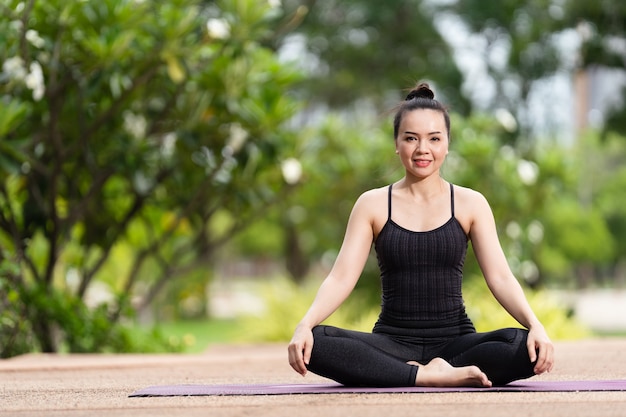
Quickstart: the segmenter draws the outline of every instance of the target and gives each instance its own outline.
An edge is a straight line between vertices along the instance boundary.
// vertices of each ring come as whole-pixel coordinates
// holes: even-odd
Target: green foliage
[[[183,297],[206,286],[211,274],[194,274],[209,263],[215,251],[290,191],[280,171],[280,162],[290,156],[289,147],[296,137],[287,124],[299,105],[286,90],[300,78],[294,67],[280,62],[275,52],[265,46],[277,29],[279,13],[270,3],[251,0],[221,1],[176,0],[151,2],[129,0],[20,2],[11,0],[2,4],[0,60],[3,64],[0,79],[0,242],[8,254],[1,259],[15,270],[7,286],[17,290],[18,299],[0,293],[1,302],[17,305],[22,325],[11,315],[6,334],[16,334],[26,340],[15,353],[36,339],[42,351],[70,350],[133,349],[122,333],[116,334],[115,322],[129,316],[128,300],[133,299],[135,307],[145,310],[173,278],[187,277],[171,293]],[[112,300],[107,306],[86,308],[83,302],[94,283],[106,283]]]
[[[295,30],[296,35],[287,32],[287,42],[302,42],[307,57],[313,57],[301,65],[310,73],[304,85],[312,101],[341,108],[350,108],[354,103],[373,102],[379,107],[388,105],[390,92],[412,87],[419,80],[428,79],[439,87],[439,91],[456,110],[465,114],[469,111],[470,104],[461,93],[462,75],[456,64],[450,47],[445,41],[436,27],[436,20],[426,2],[418,0],[394,0],[393,3],[367,0],[326,0],[322,2],[305,2],[294,0],[284,0],[285,8],[303,21]]]
[[[128,308],[125,315],[127,319],[125,323],[111,323],[110,306],[102,304],[94,308],[88,308],[82,300],[75,296],[55,289],[47,289],[41,286],[16,287],[0,273],[0,292],[5,296],[0,299],[2,306],[0,317],[0,358],[5,358],[28,352],[40,352],[46,349],[37,338],[37,326],[53,323],[54,336],[61,341],[57,349],[62,352],[151,352],[180,350],[180,346],[163,337],[159,330],[139,331],[126,322],[134,316]],[[24,320],[33,316],[34,320]]]
[[[20,296],[18,289],[13,286],[9,277],[14,276],[19,272],[17,266],[6,258],[7,253],[0,247],[0,358],[10,357],[23,352],[28,352],[33,344],[34,338],[32,335],[31,322],[22,319],[26,316],[27,306],[24,301]]]
[[[469,31],[463,48],[472,50],[466,53],[482,57],[488,81],[481,78],[475,85],[468,88],[489,110],[504,108],[517,116],[518,126],[511,140],[521,146],[531,138],[537,118],[535,99],[540,94],[547,103],[544,109],[549,109],[553,96],[547,93],[554,78],[564,76],[573,79],[594,68],[615,69],[615,74],[623,73],[626,54],[621,45],[626,37],[626,31],[623,23],[626,16],[626,8],[623,2],[575,0],[530,0],[523,2],[512,0],[489,2],[478,0],[466,0],[450,2],[436,2],[440,16],[454,15]],[[621,104],[603,110],[607,112],[605,130],[626,133],[624,117],[626,107]],[[546,119],[548,127],[556,135],[561,133],[562,125]],[[575,97],[576,101],[586,102],[587,98]],[[485,93],[485,86],[496,91]],[[626,88],[620,94],[625,98]]]
[[[579,184],[579,194],[581,198],[582,209],[586,210],[585,215],[593,214],[602,218],[603,222],[603,232],[609,233],[612,237],[594,240],[594,243],[605,242],[599,247],[604,247],[607,252],[598,260],[611,256],[613,265],[619,263],[626,253],[626,209],[620,197],[626,188],[626,136],[615,134],[606,135],[603,139],[599,134],[590,134],[580,140],[577,151],[577,160],[580,166],[584,166],[583,175]]]
[[[303,285],[297,285],[291,280],[282,278],[269,281],[264,284],[260,293],[266,308],[264,314],[244,316],[241,320],[243,340],[248,341],[269,341],[278,342],[288,341],[292,336],[295,328],[308,309],[313,300],[320,281],[310,280]],[[370,331],[377,318],[378,313],[374,307],[364,301],[363,293],[354,292],[344,304],[324,323],[332,325],[366,331]]]
[[[303,286],[297,286],[287,280],[276,280],[267,283],[261,295],[266,305],[266,309],[263,315],[246,317],[241,320],[242,330],[246,341],[262,341],[285,342],[290,340],[297,325],[312,302],[320,282],[312,279]],[[521,327],[496,301],[483,281],[472,279],[464,285],[464,297],[468,314],[474,323],[477,331],[486,331],[504,327]],[[528,300],[552,339],[557,340],[567,340],[578,339],[590,336],[591,332],[572,318],[570,312],[564,309],[558,301],[545,292],[528,292]],[[324,324],[366,332],[371,331],[378,317],[380,307],[371,301],[366,294],[356,291],[346,301]]]
[[[619,238],[618,229],[611,231],[605,207],[611,206],[616,224],[626,213],[617,214],[614,205],[607,202],[614,201],[614,186],[610,186],[612,192],[605,192],[605,187],[620,181],[613,170],[605,171],[600,167],[614,165],[624,157],[623,149],[611,145],[613,149],[597,141],[598,135],[593,135],[572,149],[547,142],[525,145],[524,150],[504,144],[503,128],[493,117],[476,116],[466,119],[454,118],[451,148],[443,175],[455,183],[481,191],[490,202],[497,224],[501,241],[514,273],[529,285],[535,287],[552,283],[569,286],[577,285],[573,278],[577,267],[586,264],[605,265],[615,259],[615,249]],[[473,257],[469,257],[466,269],[470,275],[479,273]]]
[[[626,15],[626,5],[622,2],[590,2],[582,0],[569,0],[565,3],[563,19],[563,26],[576,27],[583,33],[583,44],[581,48],[580,65],[587,67],[598,65],[620,68],[624,67],[624,52],[606,40],[611,38],[616,39],[626,37],[626,28],[621,23]]]
[[[573,312],[562,306],[562,302],[548,292],[544,291],[534,291],[527,288],[525,292],[530,305],[537,316],[544,326],[549,336],[554,340],[571,340],[580,339],[591,336],[592,332],[573,317]],[[520,327],[519,323],[510,316],[498,303],[489,291],[484,281],[477,276],[473,279],[469,279],[464,286],[464,297],[466,304],[467,313],[474,322],[477,332],[509,327]]]
[[[351,205],[362,191],[387,184],[403,175],[393,157],[393,142],[379,109],[403,95],[397,90],[424,78],[435,82],[438,96],[468,118],[453,120],[452,148],[443,174],[448,180],[482,191],[492,204],[505,250],[517,275],[533,286],[565,280],[586,265],[610,275],[624,260],[625,211],[618,198],[625,186],[623,135],[583,138],[576,150],[556,145],[553,140],[531,140],[525,133],[533,122],[527,100],[535,83],[556,72],[596,64],[623,67],[623,54],[607,36],[623,40],[623,7],[611,2],[533,0],[525,3],[506,1],[491,6],[478,1],[434,3],[404,0],[389,8],[389,3],[360,0],[319,2],[284,1],[284,8],[259,0],[204,1],[58,0],[28,2],[9,0],[0,4],[0,246],[0,347],[6,356],[29,350],[32,345],[43,351],[96,349],[108,337],[103,349],[133,349],[123,335],[104,325],[131,316],[128,299],[141,311],[152,304],[174,317],[188,317],[187,300],[200,300],[218,250],[231,256],[258,255],[287,259],[287,267],[294,277],[304,279],[316,258],[331,263],[339,246]],[[491,109],[505,108],[517,117],[517,124],[500,124],[492,117],[471,113],[461,74],[448,45],[435,29],[446,30],[443,12],[453,13],[485,41],[486,66],[495,85],[494,101],[485,105]],[[580,63],[555,53],[557,37],[575,28],[592,29],[583,40]],[[109,304],[87,309],[82,304],[94,282],[109,289]],[[363,303],[369,303],[377,288],[375,264],[369,263],[361,286]],[[286,65],[276,52],[292,42],[304,46],[304,59]],[[280,164],[295,157],[303,168],[302,177],[294,183],[286,182]],[[225,244],[252,225],[232,246]],[[309,72],[305,81],[296,67]],[[325,108],[341,109],[328,115]],[[477,271],[469,259],[468,271]],[[64,310],[87,322],[69,317]]]
[[[548,214],[547,222],[550,227],[546,230],[547,236],[547,243],[552,246],[559,246],[567,259],[575,259],[581,262],[589,261],[599,263],[605,262],[613,258],[614,249],[613,240],[604,218],[596,211],[591,211],[581,207],[577,201],[564,199],[559,202],[555,202]],[[560,242],[556,242],[557,238]]]
[[[341,117],[330,116],[321,124],[310,130],[300,143],[301,160],[304,173],[301,186],[286,202],[289,206],[303,209],[295,212],[302,215],[294,219],[302,232],[306,234],[308,243],[307,248],[313,249],[313,255],[320,255],[331,248],[338,248],[352,206],[360,194],[371,188],[383,186],[391,180],[394,161],[394,148],[392,136],[380,128],[381,119],[370,119],[364,114],[355,113]]]
[[[617,269],[624,260],[623,240],[626,212],[617,197],[625,184],[622,166],[626,158],[626,142],[622,136],[610,135],[603,142],[599,133],[590,132],[580,138],[563,159],[566,163],[562,163],[564,175],[568,180],[563,182],[563,187],[555,188],[551,183],[551,192],[545,196],[547,204],[540,211],[540,217],[544,226],[544,240],[537,253],[538,264],[553,285],[571,286],[600,285],[611,285],[618,277]]]
[[[178,347],[185,352],[192,353],[198,353],[206,351],[207,347],[213,344],[237,343],[242,341],[242,334],[241,327],[238,321],[234,320],[195,319],[193,320],[180,320],[174,321],[160,322],[152,329],[164,337],[173,345]],[[136,329],[141,332],[146,330],[145,326],[137,325]]]
[[[90,308],[79,298],[60,291],[47,289],[39,287],[25,289],[20,298],[25,302],[30,312],[27,316],[38,316],[42,319],[56,324],[57,337],[63,341],[60,350],[71,352],[121,352],[170,350],[175,350],[175,346],[171,345],[166,341],[159,337],[158,333],[148,334],[147,340],[140,341],[129,326],[122,324],[112,326],[110,321],[111,317],[108,304],[102,304],[94,308]],[[129,309],[124,316],[132,319],[132,313]],[[126,301],[120,300],[121,304]],[[37,326],[38,322],[32,325]]]
[[[304,124],[300,130],[299,140],[293,145],[293,152],[302,167],[302,175],[290,194],[269,210],[266,217],[260,220],[258,224],[242,233],[233,246],[231,254],[270,256],[275,258],[302,259],[307,265],[301,266],[300,274],[293,274],[296,280],[304,278],[315,261],[321,259],[325,262],[332,259],[339,248],[346,223],[354,202],[360,194],[371,188],[383,186],[396,178],[393,141],[391,134],[380,128],[381,119],[367,117],[369,113],[330,114],[317,124]]]

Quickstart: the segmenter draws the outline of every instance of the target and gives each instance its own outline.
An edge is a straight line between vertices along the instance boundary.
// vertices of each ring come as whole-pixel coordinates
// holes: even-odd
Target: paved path
[[[257,346],[213,346],[202,355],[27,355],[0,362],[0,416],[233,416],[274,417],[291,416],[358,417],[425,416],[565,416],[569,417],[626,416],[626,392],[531,393],[360,394],[262,396],[244,397],[196,397],[128,398],[133,391],[152,385],[240,383],[290,383],[327,381],[312,375],[303,378],[291,371],[286,361],[286,348],[283,344]],[[550,375],[537,377],[548,380],[617,379],[626,378],[626,339],[595,339],[582,341],[556,343],[558,366]]]

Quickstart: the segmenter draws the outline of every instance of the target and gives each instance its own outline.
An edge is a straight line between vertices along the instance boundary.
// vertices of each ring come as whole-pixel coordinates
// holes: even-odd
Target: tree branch
[[[24,11],[20,20],[22,24],[21,30],[20,43],[20,50],[23,59],[27,67],[30,63],[30,58],[28,52],[28,42],[26,38],[26,33],[29,27],[28,22],[30,14],[34,6],[35,0],[30,0],[23,9]]]
[[[207,247],[203,252],[198,254],[195,258],[186,265],[182,266],[172,266],[172,263],[169,263],[162,259],[161,260],[161,272],[160,276],[157,280],[149,289],[145,296],[137,307],[140,312],[152,303],[154,299],[159,293],[168,281],[174,276],[181,276],[194,270],[206,262],[212,252],[212,247]]]
[[[265,202],[262,206],[260,210],[254,210],[252,215],[238,221],[226,232],[218,239],[211,240],[206,238],[208,232],[206,226],[211,215],[207,215],[203,216],[203,225],[198,232],[195,238],[191,239],[192,243],[180,248],[172,257],[173,260],[181,259],[180,254],[189,252],[199,247],[202,249],[188,265],[177,266],[172,262],[168,262],[159,257],[162,270],[161,274],[157,281],[152,285],[143,299],[137,309],[142,310],[152,303],[157,294],[161,291],[165,284],[174,276],[179,276],[188,273],[205,264],[212,255],[214,248],[222,246],[230,240],[238,233],[257,219],[264,216],[264,210],[284,197],[285,193],[289,192],[292,187],[286,187],[274,198]],[[214,204],[212,209],[207,213],[214,213],[219,204]],[[208,242],[206,245],[197,245],[200,240]]]
[[[96,193],[100,192],[110,177],[114,174],[114,169],[108,168],[101,171],[92,182],[87,194],[82,197],[81,200],[73,204],[68,214],[63,221],[63,226],[66,230],[70,228],[80,219],[84,217],[85,211],[89,201],[93,198]]]
[[[8,233],[12,238],[18,262],[25,262],[32,274],[35,280],[39,281],[39,274],[32,260],[25,252],[25,247],[24,240],[21,234],[18,226],[15,220],[15,215],[9,203],[8,193],[3,183],[0,183],[0,192],[4,197],[10,217],[6,217],[4,213],[0,210],[0,227]],[[19,276],[21,282],[22,275]]]
[[[92,268],[83,275],[78,291],[78,296],[83,297],[88,286],[96,273],[102,266],[109,256],[114,243],[118,240],[121,235],[125,233],[131,221],[139,212],[143,208],[144,204],[151,192],[141,195],[135,192],[135,198],[133,203],[126,213],[121,221],[116,225],[116,229],[113,236],[105,247],[102,255]],[[157,176],[153,190],[169,175],[171,169],[164,169]]]

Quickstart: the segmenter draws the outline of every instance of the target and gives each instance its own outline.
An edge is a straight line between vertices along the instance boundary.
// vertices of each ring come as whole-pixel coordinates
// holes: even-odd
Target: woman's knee
[[[313,335],[314,339],[315,340],[328,336],[329,336],[328,329],[329,331],[330,326],[324,325],[316,325],[312,330]]]
[[[340,337],[353,338],[356,332],[332,326],[326,325],[317,325],[312,330],[314,339],[326,337]]]
[[[513,345],[521,345],[525,346],[527,341],[528,333],[527,329],[518,328],[505,328],[486,333],[487,337],[485,341],[494,341],[507,343]]]
[[[511,339],[511,343],[518,346],[520,351],[528,352],[527,351],[528,330],[519,328],[510,328],[509,330],[513,335]]]

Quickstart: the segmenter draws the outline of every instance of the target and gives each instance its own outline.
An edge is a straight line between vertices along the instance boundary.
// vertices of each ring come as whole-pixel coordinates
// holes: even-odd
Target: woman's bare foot
[[[426,365],[422,365],[413,361],[407,363],[412,365],[419,366],[415,384],[419,386],[450,387],[491,387],[492,384],[487,377],[478,367],[474,366],[454,367],[444,360],[440,358],[435,358]]]

